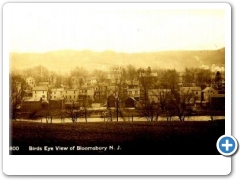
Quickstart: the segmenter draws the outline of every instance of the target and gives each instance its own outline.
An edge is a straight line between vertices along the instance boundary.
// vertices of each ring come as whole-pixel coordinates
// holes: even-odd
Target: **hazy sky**
[[[133,52],[171,50],[188,50],[211,49],[218,49],[225,46],[225,11],[220,9],[200,9],[202,8],[167,9],[161,6],[153,4],[152,6],[135,4],[133,7],[128,4],[114,4],[110,5],[98,4],[93,5],[75,4],[34,4],[26,4],[11,5],[8,10],[9,20],[9,46],[11,52],[41,52],[66,49],[80,50],[84,49],[88,49],[97,51],[112,50],[119,52]]]

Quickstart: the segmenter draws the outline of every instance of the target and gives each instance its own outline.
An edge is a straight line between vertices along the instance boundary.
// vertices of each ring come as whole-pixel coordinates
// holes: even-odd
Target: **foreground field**
[[[10,154],[96,154],[110,154],[143,155],[215,155],[219,154],[216,148],[216,142],[219,137],[225,133],[225,120],[217,120],[219,121],[185,122],[122,122],[78,123],[50,124],[44,124],[32,122],[10,122],[10,134],[11,146],[19,146],[19,151],[11,151]],[[65,148],[58,147],[60,146]]]

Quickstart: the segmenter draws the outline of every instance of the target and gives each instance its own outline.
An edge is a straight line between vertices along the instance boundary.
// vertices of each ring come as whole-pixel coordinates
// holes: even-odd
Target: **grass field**
[[[89,123],[74,123],[52,124],[44,124],[32,122],[18,122],[16,121],[10,122],[10,144],[13,146],[19,146],[20,150],[18,151],[11,151],[11,154],[62,154],[101,154],[144,155],[215,155],[219,154],[216,148],[216,142],[219,137],[225,133],[225,120],[217,120],[219,121],[185,122],[176,121],[172,122],[111,122]],[[78,151],[76,150],[77,146],[88,147],[107,147],[107,151],[98,150]],[[68,150],[64,151],[56,151],[56,146],[61,146],[68,147]],[[30,146],[42,149],[41,151],[30,151],[28,146]],[[54,151],[45,151],[43,146],[53,147]],[[74,146],[76,147],[73,151],[69,148]]]

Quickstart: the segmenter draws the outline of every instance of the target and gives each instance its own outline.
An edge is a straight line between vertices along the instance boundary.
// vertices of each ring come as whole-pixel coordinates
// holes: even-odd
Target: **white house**
[[[39,100],[47,101],[48,99],[48,88],[44,86],[36,86],[32,88],[32,95],[34,99],[34,100],[38,101]]]
[[[127,94],[129,97],[133,97],[134,99],[139,100],[140,96],[140,87],[137,85],[129,85],[127,90]]]
[[[64,96],[66,101],[69,102],[74,102],[78,101],[79,97],[79,90],[75,89],[67,89],[63,92],[65,92]]]
[[[50,100],[59,100],[64,99],[64,97],[65,93],[64,88],[52,88],[51,91],[50,96]]]
[[[27,77],[26,80],[26,84],[31,88],[33,88],[35,85],[35,79],[32,77]]]
[[[94,97],[94,87],[83,87],[85,88],[80,88],[79,91],[79,95],[81,98],[86,97],[93,99]]]

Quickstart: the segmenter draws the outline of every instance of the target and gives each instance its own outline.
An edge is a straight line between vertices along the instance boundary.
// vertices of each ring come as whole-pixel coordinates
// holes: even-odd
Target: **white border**
[[[8,99],[9,81],[9,71],[8,30],[7,21],[10,5],[11,4],[6,4],[3,8],[3,80],[3,121],[3,136],[3,173],[10,175],[38,175],[42,174],[47,175],[204,175],[228,175],[231,171],[231,158],[219,155],[217,156],[13,156],[9,155],[9,125],[8,121],[9,117],[9,103]],[[226,19],[227,23],[226,28],[226,61],[225,65],[226,73],[226,109],[225,113],[226,121],[226,134],[231,134],[231,6],[225,3],[217,4],[212,3],[202,4],[195,3],[193,4],[161,4],[161,8],[203,8],[211,9],[222,8],[226,10]],[[142,6],[147,7],[157,7],[154,3],[149,4],[143,3]],[[115,4],[120,7],[124,7],[124,4]],[[132,7],[136,7],[139,4],[132,4]],[[106,7],[106,2],[102,6]],[[127,7],[130,7],[129,2]],[[54,4],[55,6],[59,4]]]

